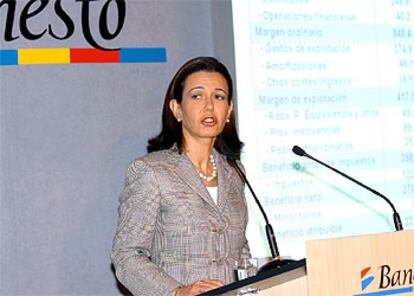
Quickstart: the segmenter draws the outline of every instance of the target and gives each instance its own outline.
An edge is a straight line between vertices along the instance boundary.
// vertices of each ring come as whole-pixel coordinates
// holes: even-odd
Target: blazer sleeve
[[[242,249],[241,254],[241,259],[247,258],[251,258],[251,254],[247,239],[246,238],[245,234],[244,237],[245,242]]]
[[[245,259],[251,258],[251,254],[250,249],[247,238],[246,237],[246,230],[248,221],[248,217],[246,214],[245,221],[244,230],[245,230],[243,234],[244,238],[244,243],[240,254],[241,258],[242,259],[247,258]],[[238,160],[237,159],[237,163],[240,168],[245,176],[246,174],[246,172],[244,167],[242,163]],[[242,197],[244,201],[245,205],[246,204],[246,200],[244,192],[244,188],[242,191]],[[242,181],[243,187],[244,185],[244,181]],[[256,269],[257,268],[253,267],[255,270],[256,272]]]
[[[156,177],[151,168],[142,160],[136,160],[129,165],[126,173],[125,186],[120,196],[119,214],[117,230],[113,243],[111,258],[114,265],[117,278],[129,291],[135,295],[169,295],[174,288],[181,284],[167,274],[150,260],[150,252],[155,232],[157,216],[160,210],[160,203],[161,195]]]

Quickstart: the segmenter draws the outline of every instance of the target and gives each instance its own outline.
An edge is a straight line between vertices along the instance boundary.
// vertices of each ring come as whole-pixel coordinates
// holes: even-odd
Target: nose
[[[214,99],[212,94],[207,96],[206,97],[205,102],[205,106],[204,106],[206,111],[213,111],[214,109]]]

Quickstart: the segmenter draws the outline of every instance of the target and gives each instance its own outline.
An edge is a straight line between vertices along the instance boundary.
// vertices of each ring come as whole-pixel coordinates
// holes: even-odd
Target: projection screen
[[[315,162],[292,154],[292,146],[299,145],[309,154],[344,172],[388,197],[395,205],[401,216],[404,228],[413,228],[414,222],[414,0],[361,1],[351,0],[324,1],[317,0],[233,0],[233,6],[238,114],[240,135],[245,144],[242,160],[246,168],[248,177],[269,217],[275,231],[282,257],[305,258],[305,240],[382,232],[394,230],[391,207],[379,197]],[[266,244],[263,219],[248,193],[249,215],[248,237],[253,256],[264,257],[270,254]]]

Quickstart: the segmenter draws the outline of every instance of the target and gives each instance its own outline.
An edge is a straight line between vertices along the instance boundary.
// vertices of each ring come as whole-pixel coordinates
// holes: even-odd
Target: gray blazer
[[[180,284],[188,284],[203,278],[219,279],[226,283],[234,281],[233,270],[237,259],[250,257],[245,232],[247,221],[247,212],[244,195],[244,185],[234,168],[229,165],[223,155],[213,150],[218,170],[218,199],[217,204],[213,201],[188,157],[179,153],[178,147],[174,146],[170,149],[154,152],[133,161],[127,169],[125,186],[120,196],[119,217],[118,225],[113,244],[112,259],[118,280],[135,295],[167,295]]]

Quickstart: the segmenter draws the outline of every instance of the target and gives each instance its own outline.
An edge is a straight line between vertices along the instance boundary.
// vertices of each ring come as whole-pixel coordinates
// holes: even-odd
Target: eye
[[[216,94],[215,97],[217,100],[225,100],[228,98],[224,95],[220,94]]]
[[[192,94],[190,95],[191,99],[196,100],[202,99],[201,98],[201,94]]]

